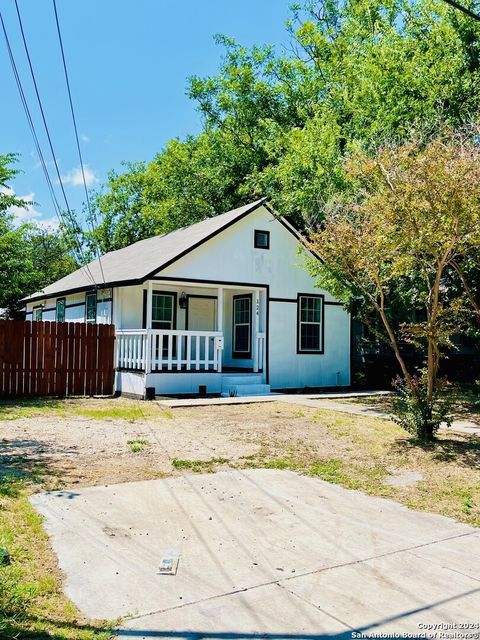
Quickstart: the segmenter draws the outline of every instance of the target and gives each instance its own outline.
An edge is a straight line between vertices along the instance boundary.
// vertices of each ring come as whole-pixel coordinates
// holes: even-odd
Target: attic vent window
[[[254,241],[254,247],[260,249],[270,249],[270,232],[261,230],[255,230]]]

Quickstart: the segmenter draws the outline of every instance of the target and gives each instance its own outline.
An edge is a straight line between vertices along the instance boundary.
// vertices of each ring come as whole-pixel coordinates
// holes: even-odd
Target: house
[[[325,291],[316,288],[314,280],[304,267],[301,253],[308,254],[300,234],[288,221],[274,214],[264,198],[253,203],[167,234],[146,239],[105,255],[26,299],[26,319],[114,323],[116,328],[116,388],[118,392],[144,397],[147,388],[151,394],[188,394],[202,392],[236,395],[266,393],[271,390],[345,386],[350,385],[350,317],[341,304]]]

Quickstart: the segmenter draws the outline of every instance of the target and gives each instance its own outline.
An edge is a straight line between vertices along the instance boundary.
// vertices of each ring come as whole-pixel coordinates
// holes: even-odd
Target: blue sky
[[[215,34],[226,34],[244,45],[272,43],[280,49],[287,41],[285,26],[291,0],[185,0],[181,3],[157,0],[56,0],[59,16],[88,182],[92,188],[100,186],[110,169],[119,169],[121,160],[134,161],[151,159],[170,138],[198,132],[201,118],[185,94],[188,75],[214,75],[221,60],[222,49],[212,41]],[[51,0],[18,0],[32,60],[55,150],[71,207],[80,215],[83,201],[78,162]],[[19,211],[17,215],[47,222],[56,218],[16,87],[2,34],[0,45],[0,74],[2,89],[2,116],[0,120],[0,153],[19,153],[18,167],[24,172],[11,183],[16,193],[36,202],[28,212]],[[43,132],[22,43],[13,0],[3,0],[1,8],[21,77],[41,140],[44,155],[51,159]]]

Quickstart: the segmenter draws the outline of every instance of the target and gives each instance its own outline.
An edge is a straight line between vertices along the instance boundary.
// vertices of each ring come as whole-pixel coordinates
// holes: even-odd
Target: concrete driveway
[[[287,471],[259,469],[200,475],[192,474],[174,478],[33,495],[32,502],[43,516],[66,579],[65,592],[85,614],[92,618],[124,619],[118,629],[118,638],[181,637],[245,638],[257,633],[270,638],[351,638],[353,630],[371,634],[422,634],[428,626],[452,624],[460,633],[460,625],[480,621],[480,531],[439,516],[414,512],[394,502],[369,496]],[[181,554],[176,576],[155,574],[161,557],[170,548]]]

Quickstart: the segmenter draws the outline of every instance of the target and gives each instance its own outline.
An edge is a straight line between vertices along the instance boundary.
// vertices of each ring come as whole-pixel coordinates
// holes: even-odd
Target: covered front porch
[[[267,361],[266,332],[268,295],[266,287],[234,284],[220,285],[202,282],[192,282],[151,279],[141,288],[121,288],[114,297],[114,316],[116,327],[116,352],[117,390],[142,396],[146,387],[154,388],[156,394],[198,393],[200,388],[209,393],[224,393],[236,375],[244,385],[250,379],[253,384],[263,385],[265,393]]]

